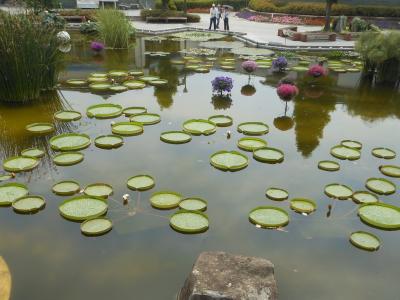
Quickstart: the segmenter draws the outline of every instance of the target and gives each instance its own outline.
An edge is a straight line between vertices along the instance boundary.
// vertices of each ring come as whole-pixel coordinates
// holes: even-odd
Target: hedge
[[[194,23],[196,22],[200,22],[200,17],[199,15],[191,14],[186,14],[182,11],[169,10],[155,9],[149,10],[151,9],[143,9],[145,10],[141,10],[140,14],[142,19],[144,20],[148,17],[187,17],[187,21],[190,22]]]
[[[209,8],[214,4],[218,5],[219,4],[232,6],[235,10],[239,10],[247,6],[247,0],[187,0],[187,9],[200,8]],[[183,10],[184,8],[184,1],[182,0],[174,0],[175,4],[178,10]],[[162,5],[160,0],[156,1],[156,8],[162,8]]]

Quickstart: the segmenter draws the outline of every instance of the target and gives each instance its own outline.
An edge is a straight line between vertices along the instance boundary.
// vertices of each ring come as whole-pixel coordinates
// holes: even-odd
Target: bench
[[[78,16],[72,15],[74,16],[62,16],[66,21],[68,23],[82,23],[86,22],[86,17],[84,16]]]
[[[187,17],[146,17],[146,22],[163,22],[167,23],[172,22],[182,22],[187,23]]]

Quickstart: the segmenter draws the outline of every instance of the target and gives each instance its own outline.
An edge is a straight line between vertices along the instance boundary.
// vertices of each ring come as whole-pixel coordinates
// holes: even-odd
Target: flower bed
[[[259,22],[264,22],[284,24],[295,25],[306,25],[319,26],[323,26],[325,21],[324,17],[314,16],[295,16],[283,14],[265,13],[259,13],[246,10],[237,13],[236,16],[250,21]]]

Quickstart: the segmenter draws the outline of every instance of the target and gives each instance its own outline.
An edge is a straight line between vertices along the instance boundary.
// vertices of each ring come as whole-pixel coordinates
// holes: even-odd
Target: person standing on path
[[[212,4],[212,7],[210,9],[210,22],[209,29],[210,31],[212,26],[213,26],[215,31],[216,29],[216,25],[217,11],[217,7],[216,9],[215,4]]]
[[[217,8],[217,21],[216,25],[218,30],[219,29],[220,19],[221,21],[223,10],[223,8],[220,3]]]
[[[229,10],[228,8],[224,8],[223,13],[224,26],[224,30],[229,30],[227,31],[231,30],[229,28]]]

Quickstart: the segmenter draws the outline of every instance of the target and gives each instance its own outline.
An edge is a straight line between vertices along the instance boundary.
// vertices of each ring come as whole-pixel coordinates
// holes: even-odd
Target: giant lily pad
[[[168,84],[168,80],[164,79],[158,79],[154,80],[148,81],[149,84],[155,86],[164,86]]]
[[[97,218],[89,219],[83,222],[80,227],[81,228],[81,232],[85,235],[92,236],[98,236],[104,234],[108,232],[112,229],[112,221],[107,218],[102,217],[104,218]]]
[[[108,78],[106,77],[95,77],[89,76],[91,77],[87,77],[89,78],[87,79],[89,83],[98,84],[96,83],[101,84],[106,83],[107,85],[111,85],[110,84],[106,82],[108,82]]]
[[[112,186],[107,184],[101,183],[95,183],[87,186],[83,191],[85,195],[94,197],[103,198],[107,198],[111,195],[113,194],[113,190]]]
[[[329,197],[342,200],[345,200],[351,197],[353,193],[352,189],[349,187],[345,185],[334,183],[335,184],[330,184],[325,187],[325,192]]]
[[[182,209],[188,211],[205,211],[207,207],[207,201],[204,200],[200,198],[187,198],[180,201],[179,206]]]
[[[249,214],[249,218],[251,222],[262,227],[269,228],[276,228],[286,226],[289,222],[289,217],[287,212],[283,209],[278,207],[268,206],[262,206],[252,209]]]
[[[361,150],[362,148],[362,144],[360,142],[351,140],[344,140],[339,143],[343,146],[354,149]]]
[[[157,76],[143,76],[139,78],[142,82],[146,82],[147,83],[153,81],[161,79]]]
[[[100,148],[107,149],[114,149],[119,147],[123,145],[124,141],[122,137],[115,135],[104,135],[97,137],[94,141],[96,146]]]
[[[0,182],[9,180],[10,179],[14,177],[10,174],[2,173],[0,173]]]
[[[208,217],[203,213],[196,211],[188,211],[182,210],[173,214],[170,219],[170,226],[175,230],[179,232],[186,233],[200,233],[205,231],[208,229],[209,225]]]
[[[215,166],[214,167],[224,171],[237,171],[247,167],[248,163],[248,159],[247,156],[239,152],[235,151],[218,151],[211,156],[210,161],[211,165]]]
[[[53,157],[53,161],[56,165],[61,166],[69,166],[74,165],[79,163],[84,160],[84,156],[82,153],[78,152],[64,152],[66,153],[61,153],[56,155]]]
[[[215,115],[210,117],[207,119],[216,125],[216,126],[221,127],[225,127],[230,126],[233,124],[233,120],[230,116],[224,115]]]
[[[338,163],[334,161],[324,160],[326,161],[320,161],[318,164],[318,168],[322,170],[329,171],[337,171],[341,168],[340,167],[339,163]]]
[[[143,76],[144,74],[145,73],[141,70],[130,70],[128,73],[129,75],[134,76]]]
[[[185,143],[190,142],[192,138],[191,135],[185,132],[181,131],[167,131],[169,132],[164,132],[160,135],[160,139],[165,142],[167,143],[176,144],[181,144]]]
[[[361,153],[359,150],[352,148],[347,147],[340,145],[332,147],[330,152],[334,157],[345,160],[356,160],[360,158],[361,154]]]
[[[80,112],[71,110],[61,110],[63,111],[59,111],[54,114],[54,118],[57,120],[66,122],[79,120],[82,116]]]
[[[65,200],[59,207],[60,214],[67,219],[78,221],[83,221],[88,219],[95,218],[101,216],[107,212],[108,207],[107,203],[105,199],[88,196],[80,196]]]
[[[400,229],[400,207],[382,203],[374,203],[370,204],[364,204],[359,207],[358,214],[360,216],[361,220],[368,224],[378,228],[385,229]]]
[[[239,140],[237,144],[240,149],[247,151],[252,151],[259,148],[267,146],[267,142],[264,140],[260,138],[248,137],[244,137],[240,139]]]
[[[239,124],[237,128],[238,132],[248,135],[263,135],[269,132],[269,126],[261,122],[246,122],[244,123]]]
[[[89,106],[87,109],[87,116],[91,118],[105,119],[110,118],[114,118],[120,116],[122,113],[122,108],[121,106],[117,104],[106,103],[104,104],[100,104]]]
[[[90,138],[89,136],[85,134],[73,133],[65,133],[67,134],[63,134],[55,136],[50,139],[50,142],[51,148],[57,151],[74,151],[84,149],[90,146],[91,142]]]
[[[140,114],[137,114],[130,117],[130,121],[140,123],[144,125],[150,125],[159,123],[161,120],[161,119],[160,115],[153,113],[144,113]]]
[[[80,190],[80,186],[78,182],[70,180],[64,180],[66,181],[61,181],[53,185],[52,190],[55,194],[62,196],[66,196],[73,195],[79,192]]]
[[[382,178],[371,178],[366,181],[366,187],[370,190],[376,193],[380,194],[387,195],[395,193],[396,189],[396,185],[392,182],[386,179]]]
[[[13,209],[21,213],[27,213],[39,211],[41,209],[45,206],[45,200],[43,197],[39,196],[25,196],[23,197],[18,199],[13,202],[12,205]]]
[[[237,68],[233,65],[229,64],[230,65],[222,65],[219,67],[223,70],[234,70]]]
[[[37,134],[45,134],[53,132],[55,129],[53,124],[49,123],[33,123],[26,126],[26,130],[32,133]]]
[[[128,179],[127,184],[128,188],[132,190],[144,191],[152,188],[156,185],[155,184],[154,178],[148,175],[137,175]]]
[[[358,232],[353,232],[350,236],[350,242],[355,246],[364,250],[373,251],[377,250],[380,246],[380,241],[378,237],[370,233],[362,231],[356,231]]]
[[[373,155],[379,158],[388,159],[392,159],[396,157],[396,152],[390,149],[386,148],[374,148],[372,151],[372,155]]]
[[[6,206],[11,204],[16,200],[27,195],[28,193],[28,189],[25,185],[17,183],[7,183],[0,186],[0,206]]]
[[[123,110],[123,114],[128,117],[139,114],[142,114],[147,112],[147,109],[144,107],[128,107]]]
[[[127,87],[123,85],[113,85],[108,89],[113,92],[118,93],[124,92],[128,90],[128,87]]]
[[[3,167],[5,171],[12,172],[18,172],[29,171],[35,168],[39,164],[39,160],[37,158],[26,156],[16,156],[7,159],[3,161]]]
[[[133,122],[119,122],[112,125],[112,133],[127,136],[139,135],[139,134],[143,133],[143,126],[141,123]]]
[[[99,92],[104,92],[109,90],[109,89],[112,85],[110,83],[104,82],[100,82],[96,83],[93,83],[89,85],[89,87],[92,91]]]
[[[269,188],[266,192],[266,195],[269,199],[273,200],[282,201],[287,199],[289,195],[287,191],[283,189],[277,188],[271,187],[273,188]]]
[[[134,80],[124,81],[123,85],[129,89],[144,89],[142,88],[146,87],[146,83],[145,83],[142,81],[141,81]]]
[[[378,197],[374,194],[367,191],[357,191],[353,193],[352,197],[353,201],[357,203],[358,204],[371,203],[375,203],[379,201]]]
[[[400,166],[392,165],[383,165],[379,167],[379,169],[383,174],[387,176],[399,178],[400,176]]]
[[[34,158],[40,158],[44,156],[45,154],[46,153],[42,150],[37,148],[27,148],[29,149],[22,150],[21,153],[22,156]]]
[[[84,86],[88,83],[87,82],[86,80],[76,79],[68,79],[70,80],[66,80],[66,84],[71,86],[78,87]]]
[[[283,151],[280,150],[275,148],[267,147],[260,147],[262,148],[258,148],[253,151],[253,155],[254,159],[255,159],[262,162],[271,163],[279,163],[283,161],[284,159],[284,155]]]
[[[151,205],[156,208],[161,209],[172,209],[178,207],[179,203],[182,199],[181,195],[177,193],[169,191],[163,191],[159,192],[153,193],[150,199]]]
[[[91,73],[90,76],[90,77],[97,78],[107,78],[108,74],[104,72],[93,72],[95,73]]]
[[[109,77],[126,77],[128,76],[128,72],[127,71],[115,70],[111,70],[113,71],[109,71],[108,74]]]
[[[194,135],[199,135],[203,134],[204,135],[208,135],[212,134],[216,132],[216,126],[214,123],[207,120],[201,119],[190,119],[192,120],[185,121],[183,124],[184,131],[185,131]]]
[[[290,208],[299,213],[305,213],[307,214],[311,213],[316,210],[317,205],[316,204],[313,200],[301,198],[295,198],[290,201]]]

